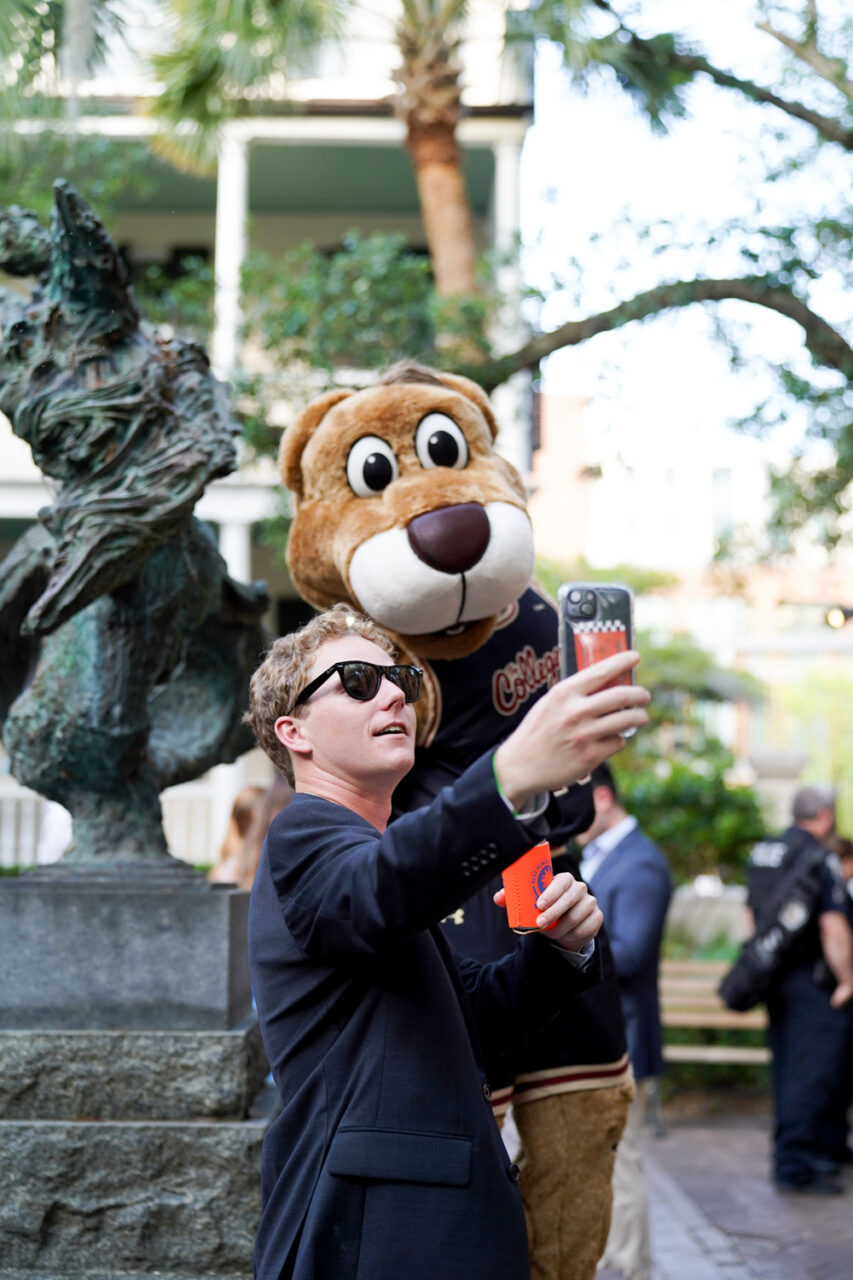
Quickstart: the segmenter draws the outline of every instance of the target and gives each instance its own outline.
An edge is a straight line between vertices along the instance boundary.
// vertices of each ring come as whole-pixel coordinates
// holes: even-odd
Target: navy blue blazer
[[[487,755],[426,808],[399,818],[382,835],[365,820],[339,804],[298,792],[270,827],[252,891],[248,939],[253,989],[271,1068],[282,1099],[282,1111],[265,1136],[262,1163],[262,1215],[254,1253],[257,1280],[471,1280],[524,1280],[528,1275],[527,1241],[516,1170],[509,1162],[488,1103],[487,1071],[505,1071],[506,1053],[521,1052],[528,1037],[599,977],[597,960],[583,974],[541,936],[528,936],[510,957],[489,966],[455,958],[436,923],[528,847],[532,839],[498,796]]]
[[[618,977],[626,1026],[627,1041],[636,1079],[660,1075],[663,1070],[662,1043],[658,988],[659,955],[665,918],[672,892],[672,878],[663,852],[636,827],[609,852],[589,880],[589,885],[603,913]]]

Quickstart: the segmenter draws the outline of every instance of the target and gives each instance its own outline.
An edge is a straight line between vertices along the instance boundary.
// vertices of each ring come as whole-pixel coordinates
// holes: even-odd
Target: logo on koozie
[[[532,885],[537,898],[552,880],[552,868],[549,860],[544,860],[535,867],[532,879]]]

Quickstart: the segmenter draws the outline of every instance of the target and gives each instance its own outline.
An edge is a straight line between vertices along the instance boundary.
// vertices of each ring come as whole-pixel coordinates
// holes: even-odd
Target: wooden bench
[[[690,1031],[722,1030],[729,1031],[764,1030],[767,1025],[766,1012],[762,1005],[746,1013],[737,1013],[727,1009],[717,993],[717,985],[729,966],[724,962],[663,959],[660,969],[661,1018],[665,1036],[667,1029],[686,1029]],[[728,1064],[760,1065],[770,1062],[770,1052],[766,1045],[706,1043],[699,1037],[684,1043],[665,1043],[663,1053],[665,1060],[672,1063]]]

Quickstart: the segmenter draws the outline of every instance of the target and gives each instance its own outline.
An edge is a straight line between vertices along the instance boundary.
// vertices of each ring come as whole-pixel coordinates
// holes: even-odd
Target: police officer
[[[846,1053],[844,1063],[822,1127],[820,1152],[829,1168],[853,1164],[853,1150],[850,1145],[850,1109],[853,1104],[853,1000],[844,1005],[843,1012],[847,1016]],[[847,887],[846,908],[849,923],[853,929],[853,898],[850,891],[853,886],[853,840],[836,834],[827,839],[827,846],[838,856],[842,876]]]
[[[822,845],[835,827],[835,798],[831,788],[813,785],[800,789],[793,798],[793,825],[777,839],[757,844],[750,857],[748,905],[759,933],[767,927],[771,899],[778,910],[780,882],[794,886],[811,867],[815,891],[809,896],[792,892],[787,911],[809,913],[802,927],[793,920],[795,940],[779,957],[768,999],[769,1041],[773,1056],[776,1119],[774,1166],[776,1187],[784,1192],[831,1195],[843,1190],[821,1153],[821,1133],[826,1121],[825,1112],[844,1064],[847,1017],[842,1007],[853,997],[853,936],[845,910],[846,893],[836,857]]]

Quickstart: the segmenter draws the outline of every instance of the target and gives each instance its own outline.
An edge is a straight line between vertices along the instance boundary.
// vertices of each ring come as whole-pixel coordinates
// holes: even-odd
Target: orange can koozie
[[[506,892],[506,908],[509,927],[519,934],[537,930],[536,920],[541,913],[536,904],[540,895],[553,878],[553,872],[549,842],[543,841],[533,847],[505,869],[502,874],[503,886]]]

